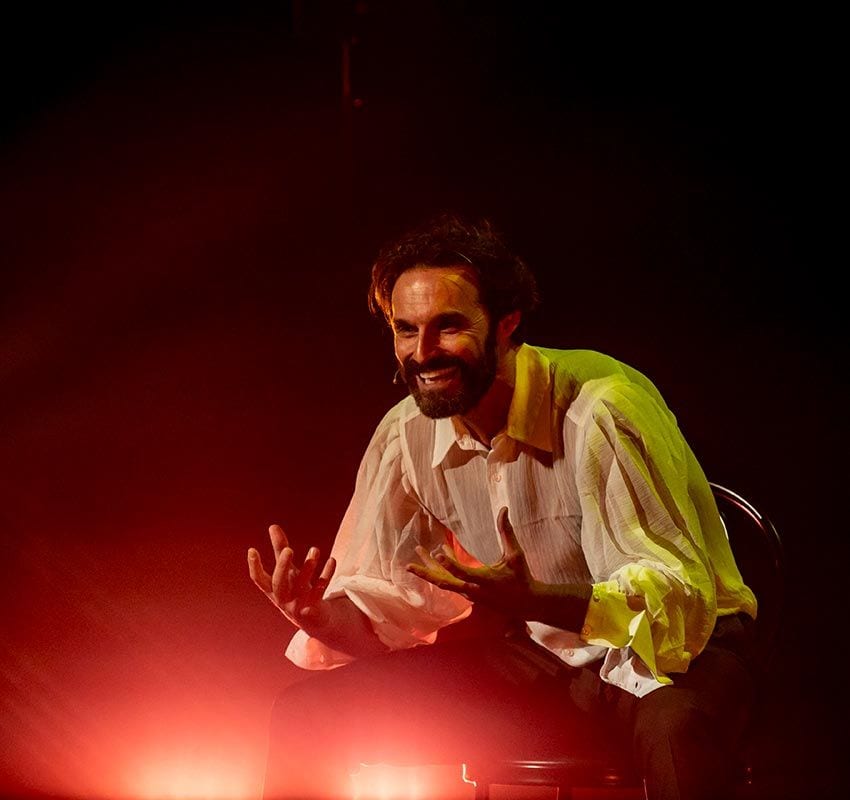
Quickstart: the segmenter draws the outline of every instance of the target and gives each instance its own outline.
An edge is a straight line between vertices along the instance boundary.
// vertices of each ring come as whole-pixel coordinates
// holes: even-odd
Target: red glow
[[[423,796],[423,782],[420,777],[418,769],[411,768],[380,766],[362,768],[358,775],[352,776],[353,790],[353,800],[421,800]]]
[[[125,789],[127,796],[142,800],[248,800],[257,797],[256,787],[250,773],[245,766],[223,754],[193,751],[184,744],[178,751],[161,752],[151,751],[139,755],[139,762],[128,770]]]
[[[408,767],[379,764],[379,765],[362,766],[358,774],[352,776],[352,800],[448,800],[465,800],[474,796],[474,788],[462,782],[460,766],[414,766]]]

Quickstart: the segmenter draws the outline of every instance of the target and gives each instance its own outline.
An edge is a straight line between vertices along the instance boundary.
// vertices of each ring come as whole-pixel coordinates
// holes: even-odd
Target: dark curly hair
[[[391,322],[391,297],[394,285],[401,274],[412,267],[470,266],[476,275],[481,301],[492,321],[498,321],[512,311],[520,311],[522,315],[520,324],[511,336],[517,344],[524,342],[525,315],[537,308],[540,301],[536,279],[525,263],[508,250],[501,235],[487,218],[472,222],[454,213],[444,212],[416,227],[381,249],[372,267],[369,301],[370,310],[377,316],[382,314],[387,322]]]

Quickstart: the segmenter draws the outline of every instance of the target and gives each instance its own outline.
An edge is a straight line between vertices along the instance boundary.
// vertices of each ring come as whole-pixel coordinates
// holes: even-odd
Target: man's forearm
[[[578,632],[582,629],[594,588],[589,584],[545,584],[534,580],[531,587],[527,619],[544,623],[562,629]]]
[[[355,657],[364,657],[385,653],[388,649],[377,637],[367,617],[345,595],[328,600],[323,600],[321,613],[314,617],[302,619],[300,627],[310,636],[315,638],[333,649]]]

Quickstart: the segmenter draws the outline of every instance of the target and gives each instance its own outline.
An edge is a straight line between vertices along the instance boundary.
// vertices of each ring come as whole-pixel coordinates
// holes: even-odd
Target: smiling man
[[[656,387],[640,372],[600,352],[535,348],[523,342],[523,321],[538,303],[536,281],[524,262],[511,253],[491,224],[442,215],[382,249],[372,269],[371,304],[392,328],[399,374],[411,392],[380,422],[361,463],[352,499],[327,560],[313,546],[298,560],[279,525],[269,528],[275,563],[270,574],[253,547],[248,555],[251,578],[298,629],[286,649],[289,659],[312,674],[281,692],[273,714],[264,798],[345,797],[349,769],[368,762],[456,763],[481,756],[619,745],[632,748],[652,800],[725,798],[733,750],[747,719],[753,683],[747,661],[755,598],[740,578],[705,476]]]
[[[512,385],[514,349],[507,344],[520,315],[516,311],[493,325],[479,298],[475,273],[471,267],[414,267],[401,274],[393,286],[390,313],[395,342],[395,353],[404,378],[421,413],[433,419],[461,415],[472,426],[486,421],[496,425],[503,424],[510,392],[497,390]],[[498,386],[494,381],[500,368],[502,372]]]

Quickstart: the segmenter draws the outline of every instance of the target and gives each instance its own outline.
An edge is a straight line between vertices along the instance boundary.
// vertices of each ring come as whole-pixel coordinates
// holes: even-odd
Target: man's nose
[[[438,349],[438,337],[431,332],[427,331],[420,331],[417,340],[414,355],[415,360],[420,364],[424,364],[427,360],[435,355]]]

